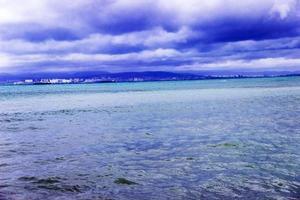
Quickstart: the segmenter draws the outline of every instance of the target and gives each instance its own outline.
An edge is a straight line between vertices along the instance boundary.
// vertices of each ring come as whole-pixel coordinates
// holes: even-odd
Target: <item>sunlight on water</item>
[[[300,78],[291,78],[253,79],[165,82],[75,85],[19,86],[0,86],[0,199],[202,199],[300,199]]]

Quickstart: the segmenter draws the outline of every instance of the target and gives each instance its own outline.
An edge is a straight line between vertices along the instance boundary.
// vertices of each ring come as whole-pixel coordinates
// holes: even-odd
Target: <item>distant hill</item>
[[[166,72],[154,71],[150,71],[148,72],[128,72],[120,73],[108,74],[111,78],[127,80],[134,79],[132,78],[147,80],[163,80],[182,79],[180,80],[199,79],[204,78],[204,76],[187,73],[180,73]]]
[[[16,74],[0,73],[0,82],[15,81],[23,80],[28,79],[46,79],[59,78],[61,79],[66,78],[64,79],[73,78],[90,78],[100,76],[104,74],[109,74],[108,72],[100,71],[90,71],[86,72],[76,72],[56,73],[26,73]]]
[[[35,73],[13,74],[0,74],[0,83],[10,83],[27,80],[28,79],[32,80],[53,79],[81,79],[81,81],[75,83],[85,82],[85,80],[89,80],[91,82],[103,82],[107,81],[112,82],[137,81],[149,81],[172,80],[198,80],[205,79],[228,78],[233,78],[256,77],[285,76],[300,75],[300,72],[291,72],[285,71],[277,72],[279,71],[255,72],[245,72],[223,71],[213,71],[187,72],[180,73],[160,71],[131,72],[112,73],[101,71],[91,71],[87,72],[79,72],[57,73]]]
[[[134,79],[141,79],[146,81],[155,80],[169,80],[178,79],[182,80],[195,79],[199,79],[204,77],[200,75],[191,74],[187,73],[176,73],[170,72],[150,71],[148,72],[124,72],[120,73],[98,72],[87,72],[65,73],[50,73],[18,74],[0,74],[0,82],[4,82],[19,81],[29,79],[37,80],[38,79],[69,79],[73,78],[88,79],[94,78],[113,79],[117,81],[130,81]]]

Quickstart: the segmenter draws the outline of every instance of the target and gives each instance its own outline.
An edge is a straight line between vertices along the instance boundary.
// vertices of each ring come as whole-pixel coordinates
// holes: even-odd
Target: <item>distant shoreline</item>
[[[183,79],[185,78],[179,79],[162,79],[142,80],[122,80],[100,81],[102,80],[89,81],[85,82],[85,79],[82,79],[82,81],[76,82],[68,81],[70,82],[39,82],[41,81],[33,82],[35,81],[27,83],[23,81],[25,81],[26,80],[15,81],[0,82],[1,87],[2,86],[8,86],[17,85],[21,86],[46,85],[66,85],[87,84],[92,84],[113,83],[132,83],[153,82],[166,82],[175,81],[173,82],[182,81],[191,81],[212,80],[222,80],[243,79],[253,79],[258,78],[256,79],[267,78],[278,78],[283,77],[281,78],[288,77],[299,77],[300,75],[300,74],[291,74],[287,75],[277,75],[271,76],[273,75],[267,76],[243,76],[239,75],[233,76],[206,76],[197,78],[189,79]],[[54,78],[53,80],[71,80],[69,79],[58,79]],[[76,79],[80,79],[78,78],[73,78]],[[46,80],[50,80],[52,79],[48,79]],[[43,80],[45,79],[40,79]]]

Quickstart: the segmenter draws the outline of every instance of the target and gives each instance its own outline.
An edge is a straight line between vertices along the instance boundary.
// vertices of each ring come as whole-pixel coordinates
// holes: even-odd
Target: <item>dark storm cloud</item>
[[[21,39],[32,42],[40,42],[49,40],[64,41],[73,40],[77,40],[81,38],[78,36],[70,30],[66,28],[54,27],[44,27],[38,24],[26,24],[24,25],[11,25],[5,26],[5,25],[0,28],[1,34],[3,39],[7,40],[14,39]]]
[[[257,70],[266,68],[284,70],[286,66],[293,70],[299,70],[300,24],[299,0],[270,0],[260,1],[256,0],[239,2],[231,0],[212,0],[208,1],[192,0],[183,1],[177,0],[172,1],[160,0],[104,0],[44,1],[30,0],[26,2],[17,0],[13,1],[4,0],[0,2],[0,72],[38,71],[83,70],[131,71],[144,70],[178,70],[231,69],[237,67],[247,69],[252,68]]]

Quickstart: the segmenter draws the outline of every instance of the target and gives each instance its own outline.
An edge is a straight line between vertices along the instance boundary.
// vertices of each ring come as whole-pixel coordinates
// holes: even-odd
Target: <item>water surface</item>
[[[72,85],[6,86],[0,86],[0,199],[300,199],[300,77],[288,78],[244,79],[193,81]]]

